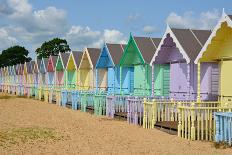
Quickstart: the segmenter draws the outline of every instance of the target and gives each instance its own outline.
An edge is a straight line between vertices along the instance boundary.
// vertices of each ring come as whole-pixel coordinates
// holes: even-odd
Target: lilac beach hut
[[[197,66],[194,61],[211,33],[211,30],[204,30],[182,29],[170,28],[168,25],[166,31],[156,52],[153,57],[151,64],[153,68],[152,73],[152,83],[153,95],[158,96],[163,93],[165,97],[165,93],[162,92],[167,92],[166,96],[174,99],[175,100],[197,100]],[[201,100],[214,100],[218,97],[215,95],[214,88],[218,87],[217,79],[211,79],[212,74],[218,74],[218,67],[216,63],[205,63],[201,65],[201,71],[203,75],[201,77]],[[214,77],[218,76],[213,76]]]

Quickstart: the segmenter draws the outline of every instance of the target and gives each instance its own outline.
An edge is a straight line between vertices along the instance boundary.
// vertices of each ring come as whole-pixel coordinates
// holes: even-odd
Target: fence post
[[[193,101],[191,104],[191,140],[195,140],[196,136],[195,138],[195,123],[194,125],[195,119],[195,104]]]
[[[219,123],[219,115],[218,117],[217,113],[214,114],[215,120],[216,132],[215,137],[215,141],[218,142],[219,142],[220,137],[219,133],[220,135],[220,130],[219,132],[220,128]]]
[[[181,127],[182,129],[181,120],[181,113],[182,111],[180,107],[181,106],[181,102],[178,102],[178,107],[177,105],[178,113],[178,137],[181,137]]]
[[[156,110],[157,112],[156,106],[156,102],[154,98],[152,102],[154,103],[152,103],[153,105],[152,121],[152,127],[153,129],[156,123]]]
[[[147,102],[146,103],[146,99],[145,97],[143,102],[144,106],[144,111],[143,124],[143,128],[146,128],[147,120],[146,110],[146,106]]]
[[[171,111],[171,121],[174,121],[174,109],[175,105],[174,100],[172,97],[170,101],[171,101],[171,108],[172,106]]]

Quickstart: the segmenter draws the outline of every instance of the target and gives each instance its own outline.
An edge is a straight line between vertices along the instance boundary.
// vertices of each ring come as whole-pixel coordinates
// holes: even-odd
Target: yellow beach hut
[[[198,64],[198,100],[200,97],[200,91],[201,93],[200,87],[201,83],[200,82],[201,76],[204,76],[204,74],[199,74],[201,69],[201,65],[202,63],[213,62],[218,63],[218,67],[219,69],[218,74],[219,75],[215,74],[210,78],[218,79],[219,80],[215,80],[218,92],[214,93],[218,93],[219,99],[226,102],[232,102],[232,81],[231,83],[232,74],[231,70],[232,64],[232,15],[227,15],[223,10],[222,16],[212,33],[203,47],[201,51],[195,61],[196,64]],[[213,86],[212,89],[214,89]]]

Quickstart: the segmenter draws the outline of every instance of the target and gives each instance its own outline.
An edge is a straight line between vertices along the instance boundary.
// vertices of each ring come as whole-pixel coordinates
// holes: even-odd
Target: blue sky
[[[130,31],[133,35],[157,37],[161,37],[165,30],[167,21],[171,27],[203,29],[212,29],[220,17],[223,7],[227,13],[232,13],[231,8],[227,7],[232,5],[232,1],[226,0],[164,0],[160,1],[150,0],[118,0],[114,1],[106,0],[74,0],[69,0],[65,1],[59,0],[0,0],[0,51],[10,46],[17,44],[24,46],[29,50],[32,57],[35,57],[34,50],[41,45],[41,43],[54,37],[66,38],[73,50],[80,50],[84,47],[101,47],[104,41],[108,42],[123,43],[127,41]]]

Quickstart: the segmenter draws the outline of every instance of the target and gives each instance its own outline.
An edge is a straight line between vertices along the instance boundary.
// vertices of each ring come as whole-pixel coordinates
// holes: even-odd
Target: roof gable
[[[72,52],[74,60],[74,61],[76,65],[77,69],[78,69],[80,64],[83,52],[79,51],[74,51]]]
[[[202,60],[203,55],[206,51],[206,54],[208,50],[207,50],[210,45],[217,46],[219,46],[216,44],[221,44],[224,40],[222,39],[224,35],[220,36],[219,34],[227,33],[225,34],[229,35],[231,34],[232,24],[232,15],[227,15],[223,10],[222,16],[213,30],[206,42],[203,46],[197,57],[194,62],[196,64],[198,63],[201,58]],[[209,54],[212,53],[212,49],[210,49],[211,53],[210,51],[206,57],[204,58],[209,59],[210,59],[220,53]],[[224,30],[226,32],[221,32]],[[225,54],[224,56],[226,57]]]
[[[66,53],[60,53],[62,63],[64,68],[66,68],[70,54],[70,52]]]
[[[119,64],[120,60],[121,57],[126,46],[127,45],[121,44],[112,44],[106,43],[106,44],[108,51],[109,52],[112,59],[114,65],[115,65]]]
[[[136,43],[136,44],[140,51],[144,60],[145,60],[145,63],[149,64],[151,61],[152,57],[154,54],[156,50],[156,48],[155,44],[159,44],[159,43],[161,39],[157,38],[156,39],[154,38],[152,39],[148,37],[134,37],[134,39]],[[153,41],[154,39],[155,43]]]
[[[79,63],[77,63],[81,60],[82,54],[82,52],[78,51],[72,51],[69,57],[68,62],[66,68],[68,70],[77,70],[79,66]]]
[[[200,43],[198,41],[193,34],[190,29],[177,29],[173,28],[171,29],[180,44],[181,45],[188,56],[190,60],[194,61],[200,51],[202,47]]]
[[[57,59],[57,56],[51,56],[51,54],[48,60],[48,65],[45,67],[47,67],[47,71],[50,72],[54,72],[55,71],[55,67]]]
[[[132,36],[131,34],[130,37],[130,38],[124,51],[121,58],[120,59],[120,66],[128,66],[136,64],[144,64],[145,62],[139,49],[137,46],[135,41],[133,37]]]
[[[93,66],[94,69],[96,66],[97,61],[100,55],[101,50],[98,48],[87,48],[87,51],[90,58],[90,60]]]
[[[105,44],[102,49],[99,57],[97,61],[96,68],[102,68],[113,67],[114,65],[113,61],[111,57],[108,49],[106,44]]]

